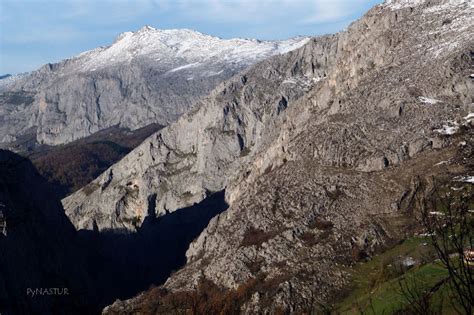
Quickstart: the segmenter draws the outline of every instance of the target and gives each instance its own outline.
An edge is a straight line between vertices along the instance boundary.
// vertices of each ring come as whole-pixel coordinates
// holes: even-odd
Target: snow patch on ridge
[[[199,66],[202,63],[198,62],[194,62],[196,63],[187,64],[179,67],[177,67],[168,71],[167,73],[171,73],[183,70],[190,68],[194,68]]]
[[[11,75],[6,77],[2,79],[0,79],[0,88],[5,88],[13,84],[19,80],[29,75],[29,73],[19,73],[21,74]]]
[[[120,34],[112,45],[85,52],[72,59],[71,66],[80,71],[88,71],[116,64],[126,64],[137,58],[145,58],[158,61],[172,72],[194,67],[195,64],[215,63],[221,61],[227,63],[234,63],[241,66],[246,66],[277,54],[283,54],[301,47],[309,41],[310,37],[300,37],[279,41],[263,41],[252,39],[222,39],[188,29],[175,29],[161,30],[146,26],[135,32],[127,32]]]
[[[468,183],[474,184],[474,176],[459,176],[454,179],[456,181]]]
[[[418,100],[423,103],[427,104],[434,105],[440,102],[439,100],[434,99],[422,96],[420,96],[419,98],[418,96]]]
[[[225,70],[216,71],[208,70],[210,71],[206,71],[201,74],[202,77],[210,77],[219,75],[223,73],[224,71]]]
[[[471,40],[472,36],[472,32],[470,31],[474,26],[474,20],[472,17],[474,13],[474,1],[460,0],[450,0],[437,5],[430,6],[424,9],[423,15],[436,15],[441,23],[441,27],[432,24],[425,27],[432,27],[433,31],[429,33],[430,38],[436,38],[437,44],[432,46],[429,51],[437,58],[461,47]]]
[[[445,12],[445,10],[447,10],[452,6],[459,5],[465,3],[472,7],[474,4],[472,1],[468,0],[469,1],[463,0],[449,0],[444,3],[427,8],[426,8],[424,12],[427,13]]]
[[[428,1],[426,0],[386,0],[384,5],[392,10],[399,10],[405,8],[413,7],[418,6]],[[469,0],[445,0],[444,3],[432,7],[427,9],[427,11],[433,11],[445,10],[452,6],[458,5],[463,3],[467,3],[471,6],[474,4]]]
[[[452,135],[456,133],[459,129],[459,126],[454,122],[455,123],[446,124],[442,126],[443,127],[438,129],[432,130],[442,135]]]
[[[283,84],[294,85],[298,85],[302,87],[307,89],[311,87],[322,80],[324,79],[320,77],[304,76],[294,76],[292,77],[287,78],[281,83]]]
[[[469,121],[473,119],[474,119],[474,113],[469,113],[467,116],[463,117],[464,120]]]
[[[409,7],[413,7],[421,4],[425,2],[427,0],[387,0],[385,3],[386,7],[387,7],[393,10],[397,10]]]

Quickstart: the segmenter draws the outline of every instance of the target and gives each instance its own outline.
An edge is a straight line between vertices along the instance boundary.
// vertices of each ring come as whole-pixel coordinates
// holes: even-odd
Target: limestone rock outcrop
[[[257,292],[242,307],[243,313],[303,312],[329,300],[334,293],[344,288],[347,275],[342,268],[402,237],[409,232],[413,196],[422,189],[422,182],[432,177],[472,171],[464,166],[439,166],[457,154],[458,140],[472,148],[472,125],[470,121],[474,92],[472,79],[474,37],[472,32],[474,8],[472,1],[442,0],[437,1],[391,0],[374,8],[339,34],[315,39],[298,50],[257,64],[217,88],[192,111],[167,128],[151,137],[128,156],[92,183],[94,191],[88,196],[81,190],[63,201],[68,214],[77,228],[134,228],[123,223],[141,205],[146,205],[146,195],[157,192],[155,215],[163,215],[185,203],[197,202],[211,192],[225,186],[229,209],[212,220],[206,229],[187,251],[187,265],[169,278],[164,288],[173,292],[195,289],[201,279],[205,278],[224,288],[235,289],[253,279],[264,277],[269,292]],[[103,311],[112,314],[140,309],[145,294],[134,299],[115,303]],[[135,186],[135,195],[119,189],[128,182]]]
[[[313,40],[300,49],[285,55],[273,57],[243,72],[222,84],[169,127],[151,136],[123,159],[81,190],[63,200],[66,212],[78,229],[122,229],[134,231],[137,227],[131,222],[142,222],[150,211],[157,216],[188,206],[205,198],[209,193],[220,191],[252,161],[255,155],[273,142],[272,133],[276,137],[279,130],[275,121],[290,107],[324,76],[332,61],[328,56],[335,54],[336,48],[335,36],[327,37]],[[150,204],[154,205],[154,209],[149,209]]]
[[[117,126],[134,130],[153,123],[167,125],[175,120],[203,96],[207,95],[216,85],[252,64],[268,57],[295,49],[307,42],[309,38],[296,38],[283,41],[263,41],[240,39],[221,39],[185,29],[169,30],[159,30],[149,27],[144,27],[138,31],[122,33],[111,46],[94,49],[55,64],[48,64],[36,71],[19,76],[14,76],[0,81],[0,145],[5,146],[20,139],[22,135],[33,133],[38,142],[50,145],[62,144],[85,137],[108,127]]]

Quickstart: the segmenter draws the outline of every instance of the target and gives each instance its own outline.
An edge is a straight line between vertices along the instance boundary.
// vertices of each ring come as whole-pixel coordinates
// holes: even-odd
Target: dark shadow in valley
[[[153,285],[162,284],[172,272],[185,264],[185,253],[190,244],[203,230],[212,218],[228,208],[224,198],[224,191],[214,193],[198,204],[172,212],[157,219],[154,214],[156,196],[150,196],[149,202],[150,214],[136,233],[120,233],[89,231],[76,231],[66,215],[54,189],[37,171],[29,160],[11,152],[0,150],[0,314],[99,314],[102,308],[118,299],[130,298]]]
[[[137,233],[121,234],[111,232],[79,231],[81,243],[87,253],[87,267],[95,283],[95,289],[100,295],[100,307],[110,304],[116,299],[127,299],[152,286],[162,284],[172,272],[183,266],[186,262],[185,253],[191,243],[206,227],[212,218],[227,209],[228,205],[225,201],[225,192],[224,190],[211,195],[201,202],[192,206],[175,211],[158,218],[149,215]]]

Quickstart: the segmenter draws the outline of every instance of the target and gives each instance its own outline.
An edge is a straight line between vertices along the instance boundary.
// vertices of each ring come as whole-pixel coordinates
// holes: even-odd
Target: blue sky
[[[0,74],[23,72],[33,70],[46,63],[60,60],[97,47],[111,44],[117,35],[125,31],[134,31],[147,24],[156,28],[190,28],[205,33],[223,38],[239,37],[265,39],[283,39],[299,35],[317,35],[337,32],[359,17],[375,4],[382,2],[381,0],[133,0],[0,0]]]

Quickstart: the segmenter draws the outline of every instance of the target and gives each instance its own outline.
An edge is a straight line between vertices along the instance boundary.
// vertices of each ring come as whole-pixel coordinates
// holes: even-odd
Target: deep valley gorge
[[[474,8],[473,0],[385,0],[339,33],[277,41],[217,38],[187,29],[160,30],[148,26],[119,35],[111,46],[98,48],[25,74],[0,78],[0,309],[0,315],[9,314],[468,314],[474,310]],[[58,288],[62,294],[32,293],[32,288]]]

